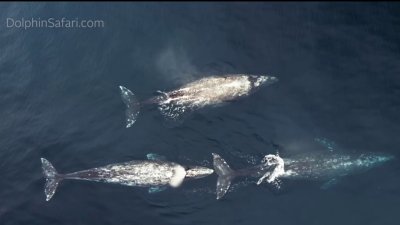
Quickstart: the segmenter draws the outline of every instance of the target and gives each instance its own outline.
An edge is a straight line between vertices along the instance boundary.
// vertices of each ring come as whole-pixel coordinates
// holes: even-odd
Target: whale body
[[[320,152],[315,152],[313,153],[302,154],[291,158],[282,158],[282,163],[279,169],[274,169],[275,174],[279,174],[274,178],[279,178],[300,180],[323,180],[327,181],[344,176],[358,174],[381,165],[390,160],[395,158],[391,155],[380,153],[345,154]],[[275,157],[271,155],[264,158]],[[268,173],[266,177],[271,176]]]
[[[94,168],[66,174],[59,174],[48,160],[41,158],[43,172],[46,179],[45,191],[46,201],[49,201],[53,196],[60,181],[65,179],[93,181],[100,182],[113,183],[130,186],[143,187],[150,187],[149,193],[160,191],[169,186],[174,187],[178,187],[183,182],[185,178],[191,178],[196,179],[204,177],[213,173],[213,170],[205,167],[195,166],[185,166],[172,162],[155,159],[152,155],[148,155],[149,160],[135,160],[127,162],[111,164],[101,167]]]
[[[258,178],[257,185],[265,182],[275,184],[278,179],[318,180],[328,182],[322,187],[332,184],[334,180],[344,176],[358,174],[381,165],[386,162],[395,158],[391,155],[379,153],[346,154],[318,152],[304,154],[291,158],[282,158],[277,155],[270,154],[265,156],[262,160],[260,164],[252,167],[238,170],[232,170],[222,157],[217,154],[213,153],[213,159],[214,169],[218,176],[217,185],[217,199],[221,198],[225,195],[229,188],[232,180],[237,177],[248,176]]]
[[[177,122],[181,122],[190,112],[209,106],[217,106],[227,102],[235,100],[242,97],[247,96],[260,88],[260,87],[277,82],[278,78],[271,76],[266,76],[239,74],[233,74],[235,75],[215,76],[205,77],[185,85],[175,90],[166,92],[158,91],[156,92],[160,95],[142,102],[142,104],[156,104],[159,111],[168,121]],[[135,123],[139,114],[141,105],[134,94],[127,88],[119,85],[122,99],[126,106],[126,127],[129,128]]]

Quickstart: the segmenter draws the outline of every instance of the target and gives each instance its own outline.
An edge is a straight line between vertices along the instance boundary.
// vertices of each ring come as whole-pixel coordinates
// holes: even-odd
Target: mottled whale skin
[[[141,103],[144,104],[156,104],[162,115],[169,121],[180,121],[190,112],[209,106],[216,106],[247,96],[265,85],[274,83],[278,81],[277,77],[253,75],[240,74],[235,74],[231,75],[206,77],[184,85],[178,89],[167,92],[158,91],[159,95]],[[128,89],[126,87],[120,86],[121,94],[122,99],[126,106],[126,128],[130,127],[134,124],[138,117],[141,105],[134,94]]]
[[[327,181],[322,187],[323,188],[332,184],[334,180],[344,176],[358,174],[381,165],[395,158],[391,155],[380,153],[346,154],[335,153],[331,152],[316,152],[314,153],[308,153],[290,158],[282,158],[277,155],[266,155],[259,165],[235,171],[231,169],[227,163],[218,155],[213,152],[214,169],[218,176],[217,185],[217,199],[222,198],[228,190],[232,180],[236,177],[241,176],[249,176],[259,178],[257,184],[261,184],[262,182],[273,183],[280,179],[308,180]]]
[[[315,152],[300,155],[290,158],[283,158],[284,167],[277,178],[297,179],[308,180],[328,180],[349,175],[362,173],[381,165],[390,160],[395,158],[391,155],[380,153],[345,154],[326,152]]]
[[[48,160],[41,158],[44,175],[46,179],[45,191],[46,201],[49,201],[53,196],[60,181],[65,179],[82,180],[120,184],[123,185],[141,187],[150,187],[149,192],[155,192],[161,190],[155,188],[168,186],[177,187],[183,182],[185,178],[189,178],[198,179],[209,175],[213,173],[213,170],[205,167],[196,166],[186,167],[173,162],[158,160],[135,160],[127,162],[111,164],[101,167],[65,174],[59,174]]]

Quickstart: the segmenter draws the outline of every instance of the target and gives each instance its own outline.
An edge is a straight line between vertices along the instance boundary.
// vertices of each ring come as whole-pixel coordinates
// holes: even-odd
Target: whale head
[[[396,158],[392,155],[384,153],[365,153],[363,154],[362,154],[357,162],[362,165],[369,168],[371,167],[375,167],[383,164]]]
[[[254,88],[258,88],[262,86],[269,85],[277,82],[278,80],[279,79],[273,76],[259,75],[249,75],[248,78]]]
[[[186,170],[186,178],[191,178],[196,179],[205,177],[213,173],[215,171],[212,169],[210,169],[206,167],[196,166],[188,166]]]

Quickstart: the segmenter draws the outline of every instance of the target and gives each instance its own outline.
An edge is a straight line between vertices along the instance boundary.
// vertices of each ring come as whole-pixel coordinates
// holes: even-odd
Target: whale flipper
[[[62,179],[62,176],[58,174],[54,167],[52,165],[49,161],[43,158],[41,158],[43,173],[46,179],[45,189],[46,201],[49,201],[55,193],[56,190],[59,183]]]
[[[148,160],[153,160],[166,161],[166,157],[161,155],[159,155],[155,153],[148,153],[146,156]]]
[[[168,94],[166,92],[159,90],[158,90],[154,93],[157,95],[161,95],[163,98],[164,99],[168,98]]]
[[[330,140],[326,138],[314,138],[314,142],[315,141],[324,147],[328,150],[332,152],[333,151],[337,148],[336,144],[335,142]]]
[[[218,176],[216,192],[217,194],[217,199],[219,199],[223,197],[229,189],[231,182],[235,175],[235,173],[229,166],[225,161],[225,160],[215,153],[212,153],[213,157],[213,161],[214,169]]]
[[[323,186],[319,187],[323,190],[326,190],[338,184],[339,183],[339,179],[335,178],[332,179],[328,181],[321,185]]]
[[[148,193],[151,194],[157,193],[163,191],[167,189],[167,187],[163,186],[159,187],[151,187],[148,189]]]
[[[121,86],[119,86],[121,92],[121,96],[122,100],[126,106],[126,112],[125,110],[126,118],[126,128],[128,128],[132,126],[135,122],[136,121],[140,111],[140,104],[136,97],[130,90],[125,87]]]

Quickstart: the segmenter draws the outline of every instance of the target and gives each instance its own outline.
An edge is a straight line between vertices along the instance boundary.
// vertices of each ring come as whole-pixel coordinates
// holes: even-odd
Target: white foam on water
[[[280,188],[280,181],[278,178],[284,175],[285,175],[284,162],[284,160],[278,155],[268,154],[270,155],[266,155],[262,161],[262,163],[264,163],[268,166],[274,167],[275,168],[271,171],[266,172],[258,181],[257,184],[261,184],[265,179],[267,183],[272,184],[277,188]]]

